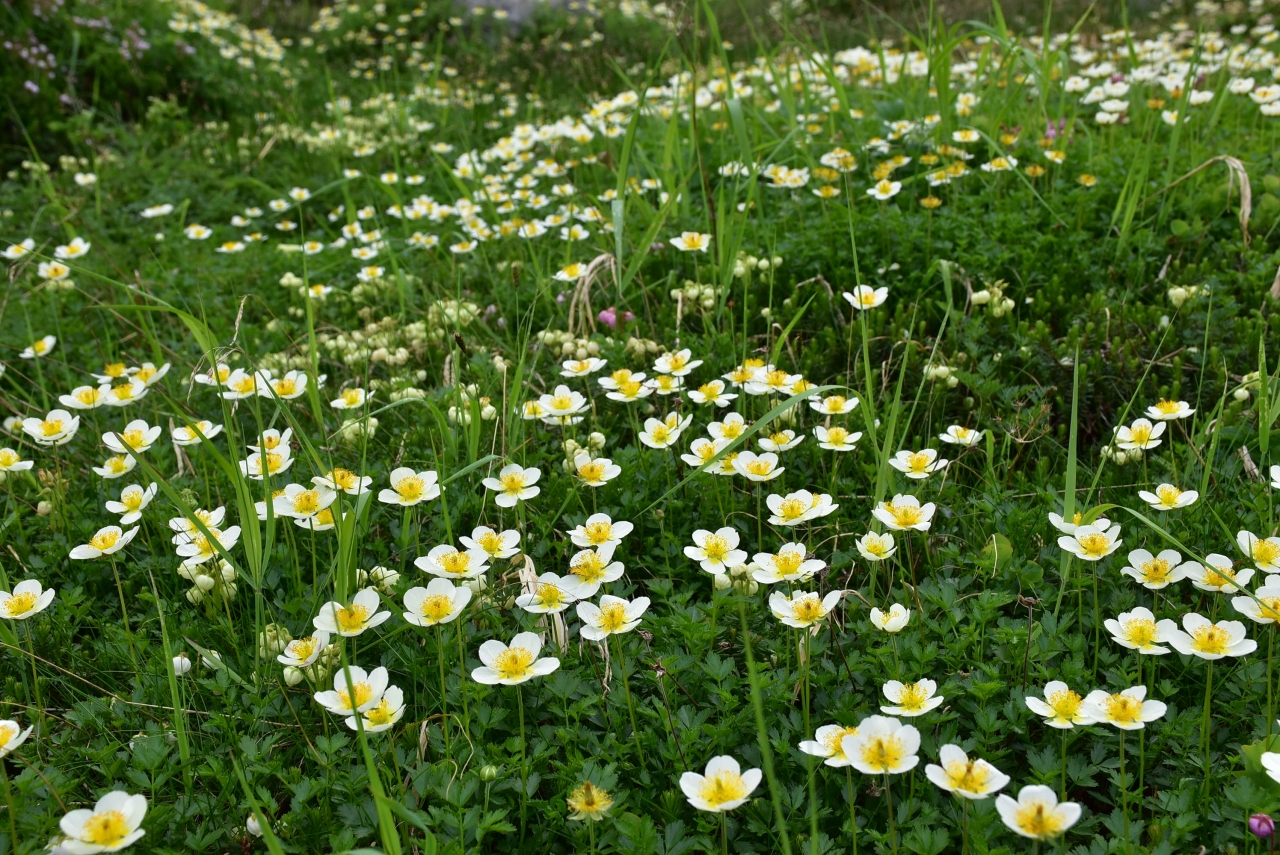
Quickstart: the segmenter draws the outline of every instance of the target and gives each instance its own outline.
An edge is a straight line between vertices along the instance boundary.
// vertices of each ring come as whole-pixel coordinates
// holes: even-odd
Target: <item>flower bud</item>
[[[498,778],[500,771],[498,767],[491,764],[480,767],[479,774],[481,780],[487,783],[491,783]]]
[[[292,666],[286,666],[284,669],[283,678],[286,684],[291,687],[297,685],[302,682],[304,678],[304,674],[299,668]]]
[[[1187,289],[1181,286],[1174,286],[1169,288],[1167,294],[1168,298],[1175,308],[1180,308],[1186,301],[1190,295]]]
[[[1275,829],[1275,824],[1273,819],[1267,814],[1258,813],[1251,816],[1248,821],[1248,825],[1250,832],[1260,839],[1266,839],[1273,836]]]
[[[588,447],[596,452],[600,450],[606,445],[606,438],[603,433],[597,432],[592,432],[587,439]]]
[[[192,664],[188,655],[184,652],[173,657],[172,664],[175,675],[180,677],[186,675],[191,670]]]
[[[726,590],[733,586],[733,581],[731,577],[725,574],[713,575],[713,582],[715,590]]]
[[[49,516],[53,510],[53,506],[49,501],[41,500],[37,506],[37,514],[40,516]]]
[[[256,814],[251,813],[246,820],[246,829],[247,833],[254,837],[263,837],[263,831]]]

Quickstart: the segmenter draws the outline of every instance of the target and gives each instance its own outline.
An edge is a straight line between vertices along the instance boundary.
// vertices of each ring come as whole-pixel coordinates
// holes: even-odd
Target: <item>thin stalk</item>
[[[633,700],[629,685],[629,675],[621,638],[616,633],[612,635],[615,644],[615,649],[619,662],[624,688],[624,692],[628,707],[629,716],[636,753],[637,763],[643,763],[643,753],[639,739],[639,732],[636,720]]]
[[[18,837],[16,831],[16,814],[11,787],[8,776],[6,764],[0,758],[0,779],[3,783],[8,815],[10,832],[10,839],[12,851],[16,851],[18,841]]]
[[[768,782],[775,815],[776,830],[781,841],[783,855],[792,855],[786,820],[781,798],[781,789],[774,770],[772,748],[769,740],[759,682],[755,665],[755,660],[750,639],[745,599],[740,596],[738,606],[751,698],[755,714],[757,737],[766,778]]]
[[[525,729],[525,716],[523,702],[523,688],[517,685],[517,692],[519,716],[521,763],[520,825],[521,839],[522,845],[525,835],[526,806],[527,798],[527,751]]]
[[[891,791],[890,781],[887,771],[884,776],[885,782],[885,791],[887,802],[888,828],[893,854],[897,855],[898,851],[898,844],[895,826],[895,821]]]
[[[126,604],[115,558],[113,553],[110,557],[110,563],[119,596],[123,620],[129,645],[130,659],[135,671],[138,672],[138,662],[131,629],[129,623]]]
[[[1203,749],[1204,777],[1204,803],[1208,804],[1211,776],[1210,753],[1210,737],[1209,733],[1210,719],[1210,708],[1214,661],[1209,659],[1207,667],[1206,686],[1201,725],[1201,740]]]
[[[846,766],[846,772],[850,817],[852,855],[857,855],[858,851],[858,834],[855,792],[853,781],[851,766]]]
[[[445,649],[441,624],[436,624],[437,652],[442,709],[442,726],[446,749],[446,752],[451,753],[448,723],[449,716],[448,707],[444,660],[445,656]]]

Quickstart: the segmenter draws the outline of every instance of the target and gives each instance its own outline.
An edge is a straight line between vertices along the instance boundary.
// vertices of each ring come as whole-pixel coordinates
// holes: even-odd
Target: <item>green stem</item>
[[[520,818],[521,844],[525,838],[525,821],[527,794],[527,754],[525,728],[525,718],[522,694],[522,687],[517,686],[520,738],[521,769]]]
[[[126,604],[116,562],[113,554],[110,558],[110,563],[119,596],[123,620],[129,645],[130,659],[135,671],[138,672],[138,662],[131,629],[129,623]]]
[[[846,766],[846,774],[850,815],[850,826],[852,842],[852,855],[857,855],[858,851],[858,834],[855,792],[853,781],[851,766]]]
[[[1119,781],[1121,792],[1121,796],[1125,846],[1125,852],[1130,849],[1130,825],[1127,788],[1125,779],[1126,739],[1125,731],[1120,730],[1119,764]]]
[[[769,740],[759,682],[749,632],[749,627],[744,597],[737,600],[752,703],[754,709],[758,743],[760,748],[765,775],[768,782],[775,815],[776,830],[781,842],[783,855],[792,855],[785,814],[781,798],[781,789],[774,770],[772,748]]]
[[[893,854],[897,855],[898,851],[898,844],[895,827],[895,821],[889,775],[885,772],[885,791],[887,802],[888,828]]]
[[[18,837],[16,831],[16,813],[6,765],[0,758],[0,778],[3,782],[4,791],[6,800],[10,832],[10,847],[11,851],[17,852]]]
[[[1204,804],[1208,804],[1211,776],[1209,727],[1210,723],[1210,708],[1214,661],[1209,659],[1207,669],[1205,694],[1201,725],[1201,739],[1203,750],[1204,776]]]
[[[462,618],[460,617],[455,624],[459,655],[460,681],[460,690],[463,706],[463,729],[469,729],[469,704],[467,696],[467,688],[465,668],[465,652],[462,629]]]
[[[442,728],[447,752],[451,754],[448,721],[449,716],[444,662],[445,650],[441,625],[437,623],[436,627],[437,645],[437,652],[442,709]]]
[[[639,739],[639,732],[636,721],[633,699],[629,686],[629,675],[627,667],[621,638],[616,634],[612,634],[619,662],[619,667],[622,672],[622,678],[632,731],[636,752],[637,765],[643,763],[643,753]]]

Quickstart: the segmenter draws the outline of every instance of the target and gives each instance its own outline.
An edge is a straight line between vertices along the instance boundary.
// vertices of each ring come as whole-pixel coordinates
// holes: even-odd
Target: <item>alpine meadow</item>
[[[25,0],[0,4],[0,852],[412,855],[944,855],[1274,855],[1280,787],[1280,87],[1280,2],[1232,0],[464,0]]]

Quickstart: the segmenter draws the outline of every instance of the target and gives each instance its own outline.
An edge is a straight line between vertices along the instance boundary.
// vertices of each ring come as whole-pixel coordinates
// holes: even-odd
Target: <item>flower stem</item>
[[[639,740],[639,731],[637,726],[632,695],[629,686],[629,675],[627,667],[621,638],[615,633],[613,637],[621,671],[625,694],[636,752],[637,764],[642,764],[644,755]]]
[[[442,710],[442,728],[447,752],[451,754],[448,724],[449,717],[444,663],[445,649],[441,624],[436,624],[437,652]]]
[[[1119,781],[1121,792],[1121,797],[1124,828],[1125,851],[1129,851],[1130,845],[1130,835],[1129,831],[1130,825],[1126,776],[1125,777],[1126,737],[1125,731],[1120,730],[1119,764]]]
[[[885,791],[887,803],[888,828],[893,854],[897,855],[898,851],[898,843],[895,828],[895,822],[890,781],[887,773],[885,773]]]
[[[126,604],[115,558],[113,554],[109,559],[120,601],[123,621],[128,641],[131,662],[136,672],[139,668],[131,629],[129,623]]]
[[[852,855],[857,855],[858,851],[858,834],[855,795],[851,766],[846,766],[846,774],[850,816],[850,827],[852,842]]]
[[[1201,725],[1201,740],[1203,748],[1204,780],[1204,803],[1208,803],[1210,788],[1211,775],[1209,727],[1210,723],[1210,708],[1214,661],[1208,660],[1205,694]]]
[[[17,844],[19,839],[16,832],[16,812],[13,799],[11,787],[5,764],[0,758],[0,779],[3,783],[9,821],[11,850],[16,851]]]
[[[527,754],[525,730],[525,718],[523,702],[523,689],[517,685],[517,692],[519,716],[521,763],[520,823],[521,839],[522,845],[525,835],[525,821],[527,794],[527,763],[526,758]]]

